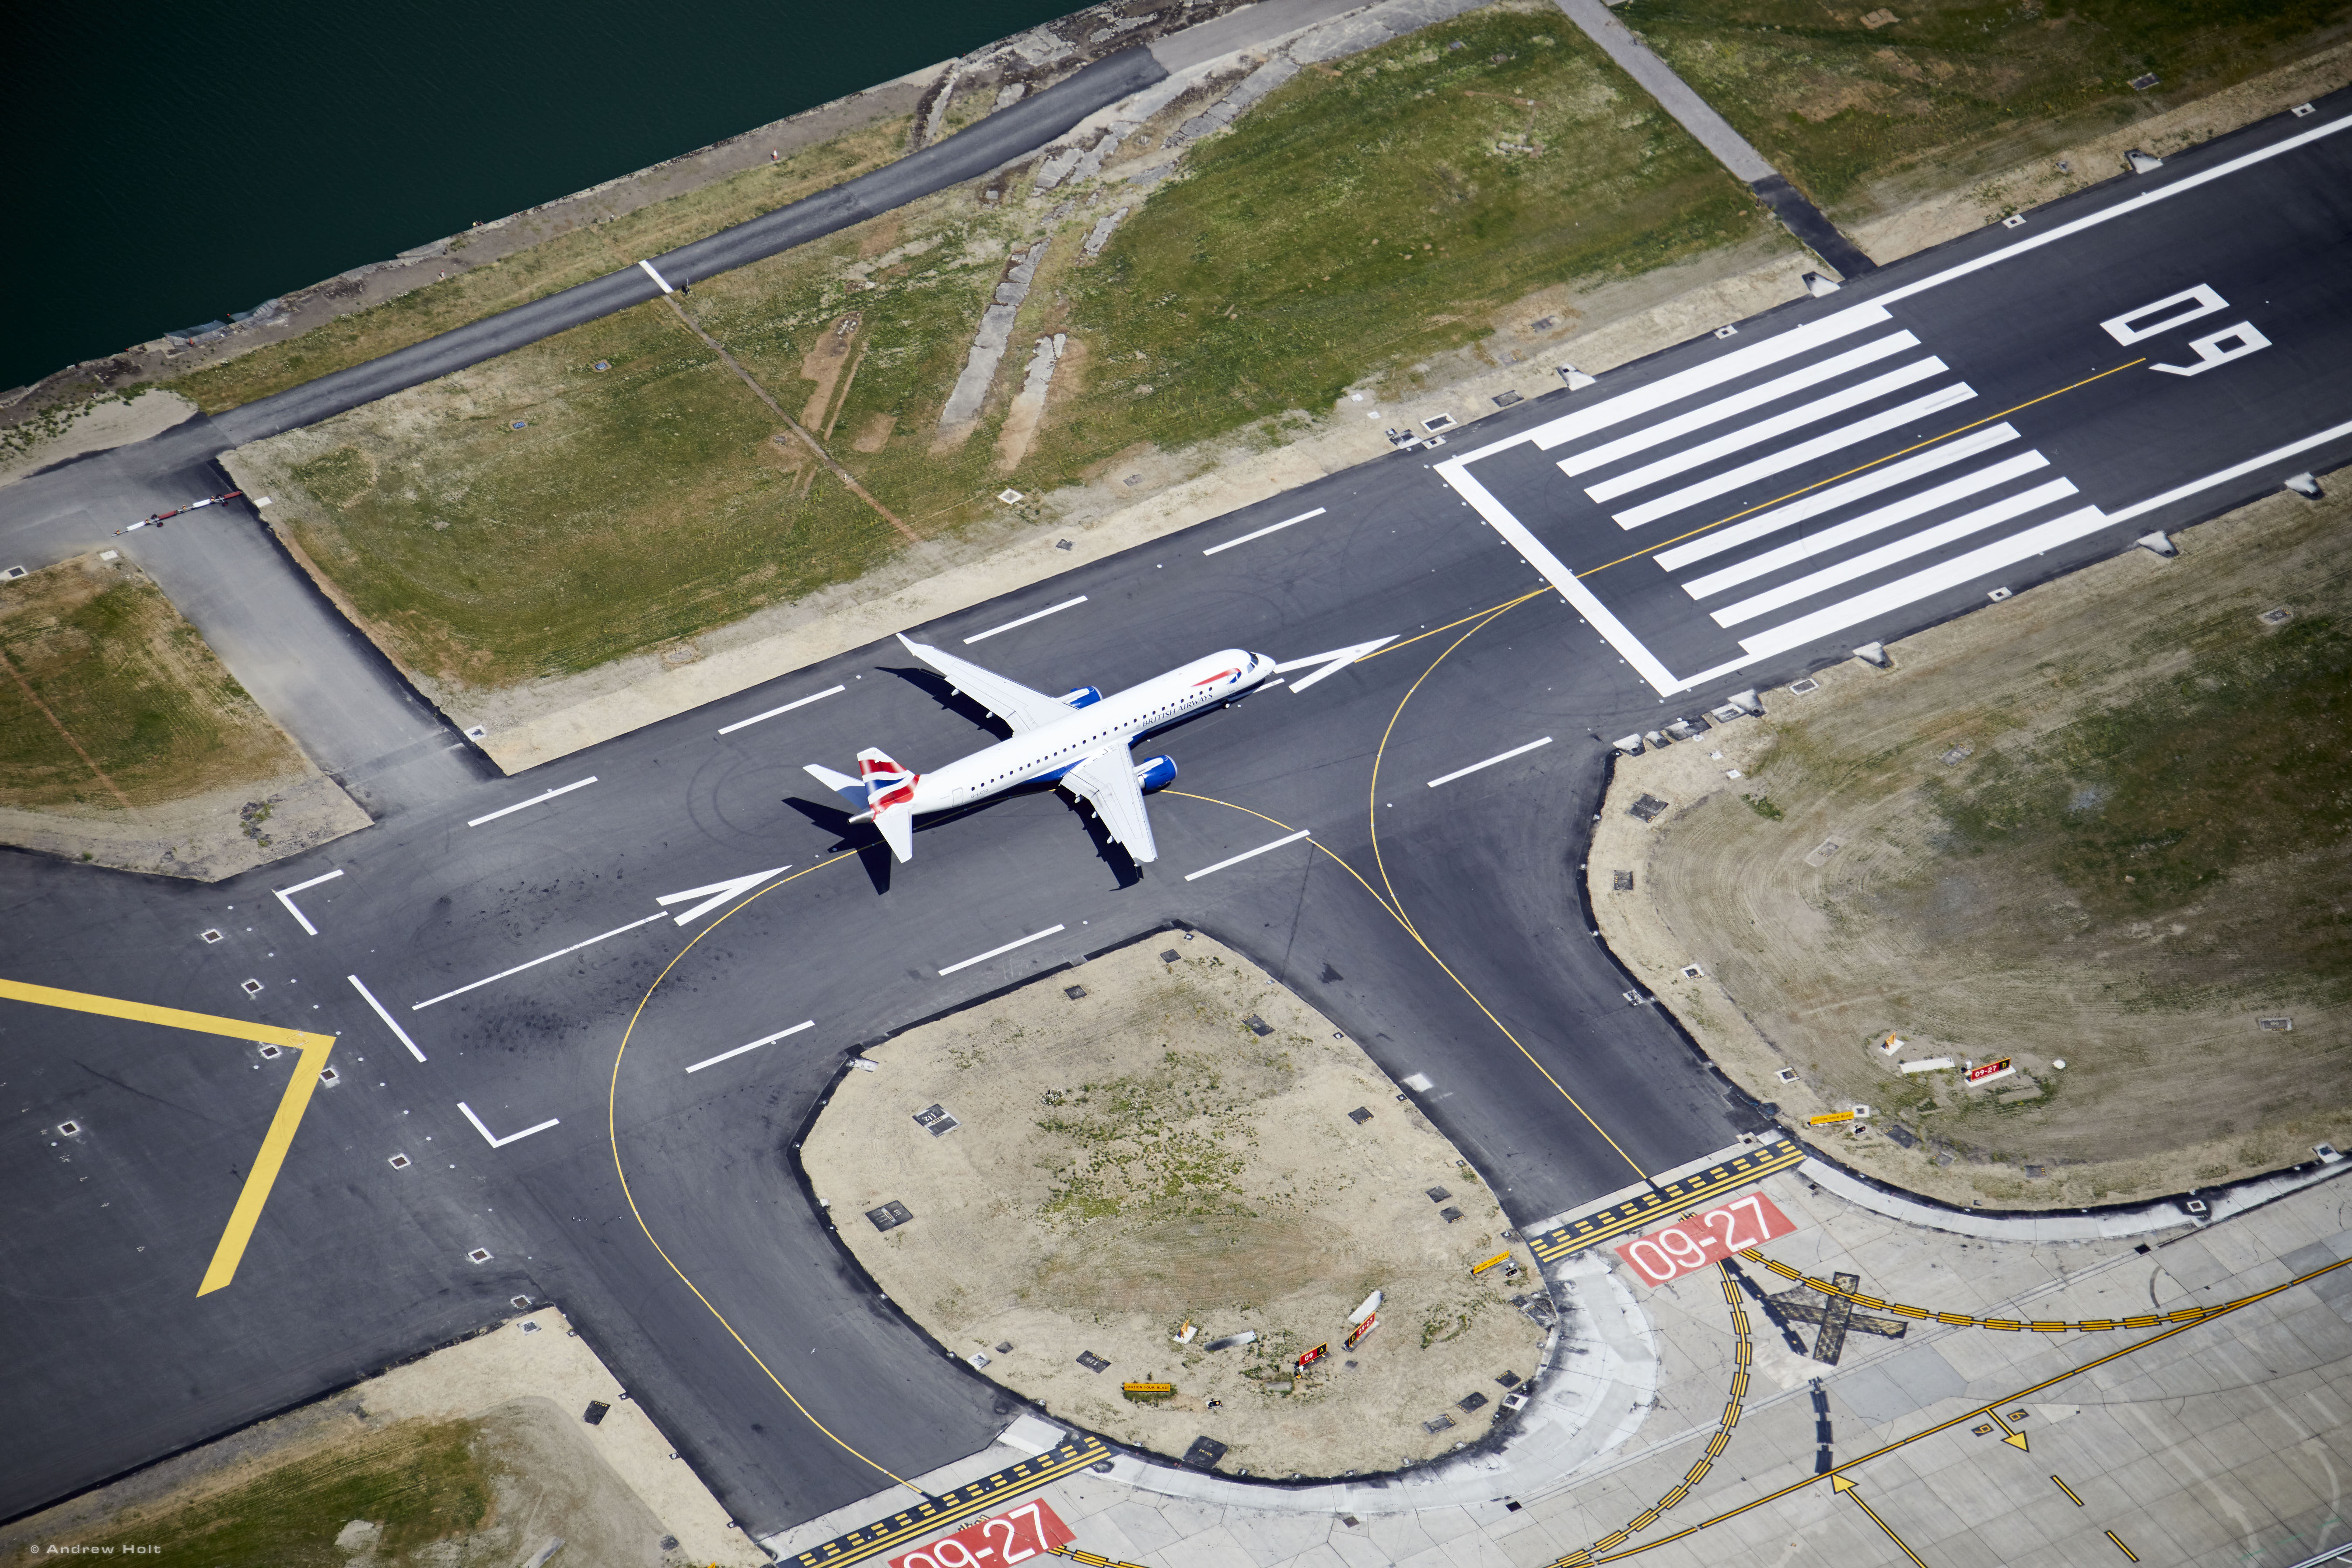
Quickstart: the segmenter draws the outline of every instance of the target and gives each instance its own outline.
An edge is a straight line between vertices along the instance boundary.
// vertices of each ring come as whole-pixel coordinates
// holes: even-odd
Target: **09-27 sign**
[[[1003,1568],[1051,1552],[1074,1541],[1074,1534],[1047,1504],[1039,1500],[990,1518],[947,1537],[889,1560],[889,1568]]]
[[[1717,1208],[1693,1216],[1614,1248],[1618,1255],[1640,1277],[1652,1285],[1662,1285],[1685,1274],[1718,1264],[1735,1253],[1790,1233],[1795,1227],[1762,1193],[1752,1193]]]

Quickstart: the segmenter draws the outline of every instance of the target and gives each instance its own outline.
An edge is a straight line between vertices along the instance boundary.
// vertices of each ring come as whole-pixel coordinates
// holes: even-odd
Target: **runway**
[[[0,1002],[0,1075],[21,1108],[0,1162],[8,1426],[0,1440],[0,1516],[15,1514],[493,1321],[516,1298],[560,1302],[748,1530],[773,1532],[982,1447],[1016,1407],[874,1297],[805,1195],[793,1146],[860,1043],[1180,922],[1244,951],[1361,1043],[1478,1166],[1517,1222],[1555,1215],[1768,1125],[1630,985],[1592,934],[1580,901],[1582,853],[1614,739],[1762,689],[2242,502],[2352,455],[2351,100],[2341,95],[2122,180],[1564,392],[912,632],[1043,689],[1115,688],[1229,645],[1297,664],[1285,682],[1146,742],[1182,770],[1150,803],[1162,859],[1141,877],[1056,795],[1026,794],[923,823],[911,865],[894,866],[799,769],[877,745],[919,770],[978,748],[995,731],[893,643],[864,648],[516,778],[487,777],[425,713],[401,742],[439,763],[387,763],[380,826],[299,859],[208,888],[0,857],[5,978],[339,1036],[233,1284],[194,1293],[297,1058],[147,1024]],[[1307,657],[1375,645],[1325,677]]]

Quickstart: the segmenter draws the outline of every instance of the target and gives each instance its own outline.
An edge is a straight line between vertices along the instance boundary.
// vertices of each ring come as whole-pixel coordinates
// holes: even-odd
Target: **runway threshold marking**
[[[721,737],[834,695],[841,694],[846,688],[842,685],[836,685],[829,689],[813,694],[722,727],[717,731]]]
[[[961,639],[964,645],[968,646],[1041,619],[1087,602],[1087,595],[1081,595],[1046,608],[1017,618]]]
[[[335,1037],[67,990],[0,979],[0,998],[283,1047],[299,1053],[292,1073],[196,1293],[201,1298],[230,1284],[334,1044]]]
[[[1552,743],[1552,737],[1547,736],[1429,781],[1427,787],[1434,788]]]
[[[329,872],[283,889],[273,889],[273,894],[298,921],[309,935],[315,936],[319,934],[317,929],[299,908],[295,905],[291,896],[341,877],[345,873],[339,868]]]
[[[690,1074],[813,1027],[814,1020],[808,1020],[759,1039],[720,1053],[687,1068],[685,1071]]]
[[[412,1010],[419,1010],[573,952],[591,945],[667,917],[666,910],[629,923],[573,944],[566,948],[527,962],[436,997],[412,1005]]]
[[[1311,830],[1302,829],[1283,837],[1245,851],[1186,875],[1185,881],[1191,882],[1274,850],[1311,837]]]
[[[1202,554],[1209,556],[1286,529],[1294,525],[1326,514],[1327,509],[1319,507],[1311,510],[1204,549]]]
[[[1090,1436],[1066,1438],[1057,1447],[876,1522],[796,1554],[795,1568],[845,1568],[997,1505],[1087,1466],[1111,1458],[1111,1451],[1100,1439]]]
[[[364,984],[356,974],[350,974],[347,979],[381,1019],[420,1064],[427,1060],[426,1056],[389,1012]]]
[[[1058,924],[1021,938],[939,970],[939,976],[943,977],[992,958],[1002,955],[1065,930],[1066,925]]]
[[[533,805],[538,805],[598,782],[595,774],[566,785],[551,788],[537,795],[467,821],[467,827],[476,827]]]

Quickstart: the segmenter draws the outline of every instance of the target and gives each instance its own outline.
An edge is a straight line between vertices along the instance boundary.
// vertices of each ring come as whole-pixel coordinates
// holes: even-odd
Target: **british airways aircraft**
[[[917,773],[871,747],[858,752],[862,778],[853,778],[813,763],[805,772],[862,809],[853,822],[873,821],[899,862],[911,859],[913,820],[918,815],[963,806],[1025,784],[1050,781],[1091,805],[1107,829],[1138,864],[1154,861],[1158,854],[1142,795],[1173,782],[1177,764],[1164,754],[1136,763],[1129,744],[1145,734],[1250,691],[1276,670],[1270,656],[1234,649],[1213,653],[1106,698],[1091,686],[1055,698],[901,635],[908,650],[1012,726],[1013,736],[928,773]]]

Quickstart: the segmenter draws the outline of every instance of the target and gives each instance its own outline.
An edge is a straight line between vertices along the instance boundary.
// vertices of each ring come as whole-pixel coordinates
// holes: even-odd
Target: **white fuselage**
[[[918,777],[912,806],[918,814],[954,808],[1026,784],[1054,779],[1111,744],[1129,744],[1139,736],[1249,691],[1273,673],[1276,660],[1265,655],[1228,649],[1192,661],[1082,708],[1072,708],[1066,717],[1016,735]]]

